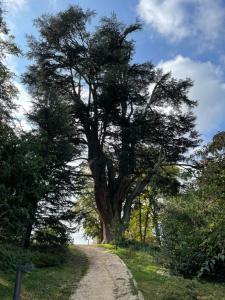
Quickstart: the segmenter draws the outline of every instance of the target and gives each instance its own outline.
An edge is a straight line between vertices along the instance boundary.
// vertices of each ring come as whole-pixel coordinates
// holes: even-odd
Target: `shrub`
[[[22,249],[11,245],[7,245],[2,244],[1,246],[0,244],[0,271],[7,272],[15,271],[19,265],[24,265],[33,263],[32,262],[33,254],[31,251]]]
[[[44,267],[51,267],[55,266],[60,265],[65,262],[65,256],[63,255],[58,254],[46,253],[36,252],[32,259],[32,263],[37,267],[43,268]]]
[[[172,272],[182,274],[186,276],[192,276],[199,275],[199,277],[208,275],[213,276],[224,276],[224,263],[223,259],[225,234],[225,224],[221,216],[222,208],[221,204],[214,199],[209,200],[202,197],[197,193],[193,194],[190,193],[185,195],[167,200],[165,204],[165,208],[162,220],[162,248],[167,262]]]
[[[18,266],[23,265],[29,265],[40,268],[56,266],[61,265],[66,261],[67,253],[67,248],[63,247],[38,246],[32,246],[29,250],[25,250],[21,248],[6,244],[2,244],[0,247],[0,271],[5,272],[11,272],[16,270]]]
[[[67,228],[62,226],[58,226],[58,223],[57,226],[51,227],[45,227],[40,229],[36,231],[33,237],[33,241],[40,245],[48,245],[48,246],[52,245],[54,246],[67,245],[70,241],[69,233],[67,232]]]

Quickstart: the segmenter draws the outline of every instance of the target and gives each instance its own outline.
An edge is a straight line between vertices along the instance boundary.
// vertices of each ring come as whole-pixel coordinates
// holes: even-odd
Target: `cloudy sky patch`
[[[140,0],[137,7],[138,14],[145,22],[158,32],[173,42],[182,40],[186,38],[196,38],[198,41],[214,43],[224,34],[225,16],[225,9],[221,1],[217,0],[144,0]]]
[[[158,66],[164,70],[165,72],[172,71],[173,76],[179,79],[184,79],[188,77],[194,81],[194,85],[189,94],[191,99],[198,100],[198,105],[196,109],[197,121],[197,126],[200,133],[205,136],[212,135],[218,132],[221,128],[222,131],[224,127],[225,105],[225,82],[223,78],[223,72],[221,68],[208,61],[209,62],[203,62],[195,61],[189,58],[178,55],[173,59],[165,61],[161,61]]]

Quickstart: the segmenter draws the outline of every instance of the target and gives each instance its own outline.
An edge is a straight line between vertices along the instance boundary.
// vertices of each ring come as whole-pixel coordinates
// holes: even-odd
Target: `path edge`
[[[114,254],[119,258],[121,262],[126,268],[128,272],[130,279],[132,280],[135,287],[138,292],[138,296],[139,300],[144,300],[144,298],[143,293],[139,290],[137,282],[134,277],[132,273],[128,267],[125,263],[117,254],[113,253]]]

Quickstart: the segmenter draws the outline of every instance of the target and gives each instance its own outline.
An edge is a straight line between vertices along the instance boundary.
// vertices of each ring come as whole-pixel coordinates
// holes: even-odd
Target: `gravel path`
[[[136,295],[133,295],[133,291],[134,289],[131,284],[132,280],[128,270],[124,263],[123,263],[119,257],[106,251],[104,248],[99,248],[95,246],[78,246],[79,250],[83,252],[87,257],[89,261],[89,269],[86,275],[81,280],[75,293],[71,298],[71,300],[112,300],[116,299],[121,300],[137,300],[140,298]]]

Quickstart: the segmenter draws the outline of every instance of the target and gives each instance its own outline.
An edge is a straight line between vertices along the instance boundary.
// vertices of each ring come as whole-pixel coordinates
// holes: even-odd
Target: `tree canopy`
[[[110,241],[113,237],[113,228],[116,222],[121,224],[121,230],[125,229],[129,221],[132,202],[144,189],[151,179],[164,164],[176,164],[183,161],[186,151],[198,144],[198,136],[195,130],[195,118],[191,109],[197,104],[188,97],[188,92],[192,85],[191,79],[175,80],[169,72],[165,74],[160,70],[156,69],[151,62],[139,63],[134,63],[133,58],[135,47],[134,41],[130,38],[131,34],[141,29],[141,25],[137,23],[127,26],[118,21],[115,15],[102,18],[95,30],[89,32],[88,23],[95,13],[72,5],[70,8],[55,15],[45,15],[35,21],[35,25],[39,31],[39,38],[29,37],[29,44],[30,49],[29,56],[34,61],[24,76],[24,81],[29,87],[31,93],[36,101],[41,101],[56,91],[58,96],[64,98],[70,108],[76,130],[76,138],[73,145],[83,148],[82,157],[85,156],[94,181],[95,199],[98,211],[103,224],[104,234],[104,241]]]

